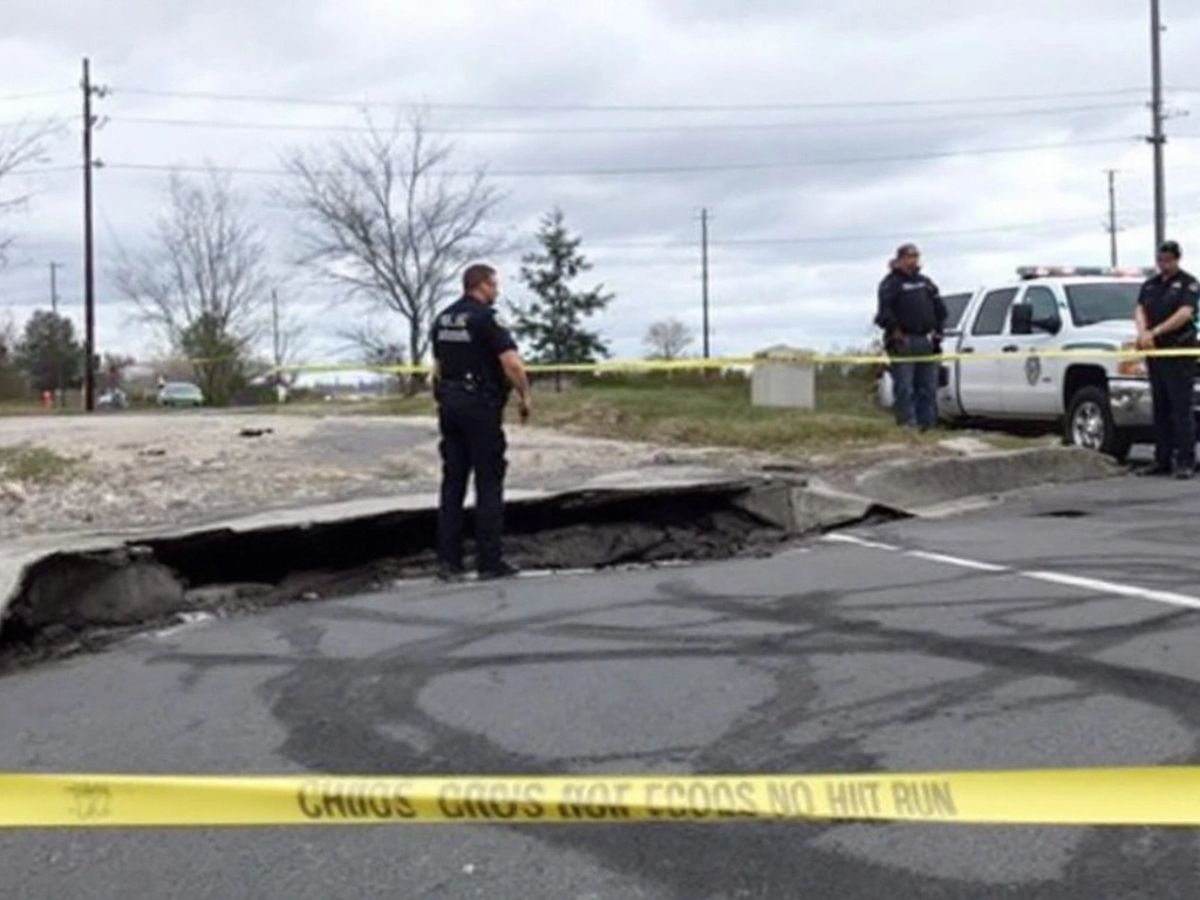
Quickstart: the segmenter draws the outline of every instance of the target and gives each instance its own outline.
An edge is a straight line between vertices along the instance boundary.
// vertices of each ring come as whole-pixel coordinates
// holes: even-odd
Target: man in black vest
[[[892,360],[891,369],[894,393],[894,408],[898,424],[927,430],[937,423],[936,395],[938,380],[938,363],[928,358],[941,353],[941,342],[947,317],[947,310],[935,283],[920,272],[920,252],[914,244],[903,244],[890,264],[890,271],[879,286],[876,325],[882,329],[885,349]],[[907,362],[904,357],[919,359]]]
[[[1196,462],[1195,442],[1196,434],[1193,413],[1193,393],[1197,359],[1189,354],[1148,358],[1153,401],[1155,438],[1155,462],[1138,474],[1153,475],[1173,475],[1184,480],[1193,478]],[[1196,308],[1200,298],[1200,281],[1180,268],[1181,250],[1178,242],[1168,241],[1161,245],[1157,257],[1158,274],[1144,283],[1134,317],[1138,331],[1137,348],[1144,350],[1191,350],[1197,346]]]
[[[496,319],[494,305],[500,293],[496,270],[488,265],[472,265],[463,273],[464,296],[437,315],[433,328],[433,349],[436,366],[435,393],[438,403],[443,468],[438,521],[439,579],[452,581],[463,578],[463,507],[469,475],[474,474],[476,499],[475,515],[478,575],[485,580],[516,575],[517,569],[504,560],[501,549],[506,440],[502,426],[503,411],[510,390],[516,390],[521,423],[527,422],[531,409],[530,385],[512,336]]]

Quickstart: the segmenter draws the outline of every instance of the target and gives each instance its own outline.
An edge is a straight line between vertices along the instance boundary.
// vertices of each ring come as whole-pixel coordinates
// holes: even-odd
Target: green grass
[[[587,435],[671,444],[744,447],[755,450],[817,452],[840,448],[863,448],[884,443],[929,444],[937,439],[895,427],[890,415],[874,406],[872,374],[862,369],[845,372],[829,369],[818,374],[818,409],[810,411],[751,407],[748,379],[688,374],[623,375],[581,379],[577,386],[556,393],[548,379],[535,385],[533,424]],[[409,398],[390,398],[364,411],[402,415],[428,415],[433,411],[428,395]]]
[[[43,447],[16,446],[0,447],[0,480],[5,480],[34,483],[52,483],[66,480],[82,460],[76,458],[67,457]]]

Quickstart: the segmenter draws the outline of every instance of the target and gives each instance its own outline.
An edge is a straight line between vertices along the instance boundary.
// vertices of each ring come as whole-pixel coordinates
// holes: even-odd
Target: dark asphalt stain
[[[1024,596],[1018,601],[964,601],[984,608],[982,619],[1002,631],[994,638],[960,637],[886,624],[886,605],[848,605],[838,591],[798,592],[787,596],[719,595],[683,577],[662,582],[653,596],[631,599],[605,611],[655,605],[710,613],[716,623],[767,623],[776,629],[767,636],[689,635],[683,626],[625,627],[576,623],[579,611],[547,612],[491,624],[339,607],[330,618],[439,626],[443,633],[364,660],[333,659],[319,653],[320,630],[310,622],[282,632],[290,651],[279,655],[163,654],[158,661],[187,664],[192,673],[232,666],[274,666],[280,669],[260,690],[287,735],[280,752],[306,769],[323,772],[440,774],[451,771],[485,774],[551,774],[585,770],[605,757],[547,758],[503,748],[484,734],[454,727],[421,709],[420,694],[433,680],[452,672],[507,670],[551,662],[646,662],[676,659],[730,659],[767,666],[774,676],[774,695],[740,715],[719,739],[703,747],[665,746],[637,757],[642,766],[706,773],[880,770],[882,761],[862,747],[862,735],[891,722],[919,722],[946,709],[1037,675],[1066,680],[1076,688],[1023,702],[1022,709],[1104,694],[1162,708],[1196,731],[1200,725],[1200,685],[1180,676],[1098,661],[1092,657],[1139,634],[1157,633],[1186,624],[1178,611],[1119,626],[1055,629],[1013,621],[1015,615],[1064,610],[1072,601]],[[587,853],[613,872],[630,873],[681,900],[703,897],[1009,897],[1059,899],[1067,890],[1095,896],[1148,897],[1138,872],[1147,867],[1190,872],[1196,843],[1187,833],[1142,829],[1088,830],[1059,882],[987,887],[916,873],[814,845],[830,826],[764,823],[721,828],[681,825],[518,829],[549,846]],[[834,708],[822,705],[808,662],[816,654],[844,654],[859,658],[899,651],[983,667],[981,673],[934,687],[904,688]],[[488,637],[562,635],[618,642],[612,649],[455,655]],[[860,728],[797,748],[785,738],[790,727],[834,712],[859,712]],[[420,738],[401,740],[380,731],[381,722]],[[1028,645],[1030,641],[1070,642],[1051,651]],[[979,577],[977,573],[949,575],[942,586]],[[855,590],[856,602],[872,590]]]

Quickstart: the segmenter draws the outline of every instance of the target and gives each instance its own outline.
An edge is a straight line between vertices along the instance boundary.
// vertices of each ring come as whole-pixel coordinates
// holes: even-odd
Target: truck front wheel
[[[1065,432],[1066,443],[1109,455],[1119,462],[1124,462],[1130,453],[1132,442],[1130,434],[1117,428],[1114,423],[1107,391],[1103,388],[1095,386],[1081,387],[1072,397],[1067,412]]]

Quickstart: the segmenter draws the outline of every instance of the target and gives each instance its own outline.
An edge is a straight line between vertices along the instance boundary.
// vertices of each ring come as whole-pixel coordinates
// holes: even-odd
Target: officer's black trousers
[[[1148,360],[1153,399],[1156,454],[1156,465],[1168,469],[1173,463],[1185,468],[1194,467],[1196,460],[1195,446],[1196,436],[1193,414],[1193,385],[1197,366],[1196,359],[1188,357],[1161,357]]]
[[[503,523],[503,486],[506,469],[506,440],[502,426],[503,406],[499,401],[464,392],[449,390],[439,400],[440,449],[443,466],[438,523],[438,551],[440,563],[448,567],[461,569],[463,557],[463,507],[469,475],[474,474],[476,499],[475,528],[478,551],[477,567],[482,570],[494,569],[502,559],[501,542]]]

